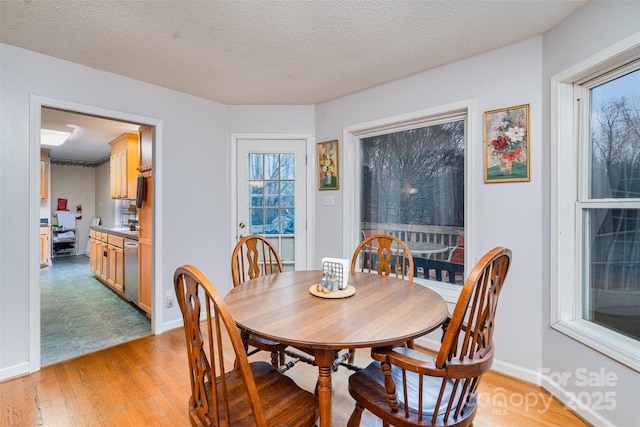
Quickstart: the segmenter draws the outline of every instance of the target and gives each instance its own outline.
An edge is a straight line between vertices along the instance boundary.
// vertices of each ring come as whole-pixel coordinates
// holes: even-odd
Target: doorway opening
[[[43,265],[42,238],[40,248],[40,263],[32,262],[31,313],[31,372],[35,371],[44,365],[114,345],[152,333],[160,333],[161,313],[153,302],[162,285],[155,282],[155,254],[153,238],[155,226],[155,195],[159,193],[155,181],[160,171],[153,171],[153,165],[157,160],[155,131],[162,124],[157,120],[32,96],[31,108],[32,152],[41,154],[41,149],[47,149],[48,156],[33,156],[38,160],[47,162],[49,182],[41,178],[39,191],[33,191],[41,196],[32,201],[31,216],[40,219],[40,233],[45,225],[50,231],[59,221],[55,215],[60,208],[58,199],[66,199],[66,211],[76,214],[72,245],[59,252],[60,245],[56,245],[56,253],[50,252]],[[137,215],[130,210],[137,204],[135,200],[113,200],[110,196],[110,141],[125,133],[137,134],[142,127],[151,130],[147,146],[148,166],[143,170],[149,187],[147,256],[146,273],[149,283],[147,310],[143,310],[113,289],[97,280],[90,266],[90,229],[100,217],[100,224],[120,229],[137,223]],[[37,135],[42,127],[51,127],[52,123],[70,127],[75,135],[62,145],[61,149],[43,145]],[[66,344],[57,353],[53,344],[44,341],[64,333],[77,334],[79,330],[85,336],[62,339]],[[52,319],[48,313],[53,307],[56,314]],[[48,249],[53,250],[53,240],[49,240]]]

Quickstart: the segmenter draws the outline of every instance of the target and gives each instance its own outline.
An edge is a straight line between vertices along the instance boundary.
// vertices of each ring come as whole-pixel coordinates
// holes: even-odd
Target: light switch
[[[331,206],[335,205],[335,197],[333,196],[323,196],[323,205],[327,206]]]

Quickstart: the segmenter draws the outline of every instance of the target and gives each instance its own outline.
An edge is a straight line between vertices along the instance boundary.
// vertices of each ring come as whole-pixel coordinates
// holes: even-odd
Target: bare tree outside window
[[[454,121],[364,138],[360,140],[361,191],[360,217],[363,236],[368,230],[381,231],[395,235],[407,243],[414,256],[447,261],[452,248],[464,230],[464,174],[465,120]],[[415,265],[423,265],[416,275],[430,279],[427,264],[419,262]],[[414,248],[423,248],[423,252],[414,252]]]
[[[589,254],[589,268],[587,278],[584,318],[595,322],[632,337],[640,339],[640,209],[625,206],[625,201],[640,199],[640,92],[640,69],[591,89],[591,159],[589,169],[590,182],[589,199],[620,200],[617,207],[592,207],[585,209],[589,238],[585,240],[585,253]]]

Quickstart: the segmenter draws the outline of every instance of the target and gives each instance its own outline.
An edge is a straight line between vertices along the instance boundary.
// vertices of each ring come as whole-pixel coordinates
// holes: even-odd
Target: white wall
[[[0,44],[0,109],[2,113],[0,131],[2,146],[0,153],[0,237],[0,379],[29,372],[29,323],[30,287],[39,286],[38,278],[30,278],[30,255],[39,244],[37,240],[29,242],[30,170],[29,121],[29,104],[30,94],[108,111],[120,112],[162,121],[161,146],[155,146],[154,179],[162,173],[162,188],[155,187],[155,213],[162,215],[162,225],[155,224],[156,252],[163,260],[155,284],[162,287],[160,295],[173,291],[172,277],[176,267],[184,263],[191,263],[197,266],[225,291],[231,286],[228,259],[230,252],[228,239],[230,222],[229,145],[229,133],[292,133],[313,135],[314,106],[277,106],[231,107],[6,45]],[[175,308],[162,309],[163,325],[158,332],[181,323],[179,311]],[[95,186],[96,198],[101,200],[100,192],[107,189]],[[163,245],[156,245],[161,236]]]
[[[50,171],[50,184],[51,188],[50,197],[51,215],[50,213],[51,224],[55,224],[57,219],[54,215],[57,208],[57,202],[58,198],[62,198],[67,199],[67,210],[76,212],[76,205],[82,205],[83,211],[81,219],[76,219],[76,229],[77,239],[76,254],[84,254],[89,231],[91,220],[94,215],[96,175],[94,168],[78,166],[67,166],[51,164]]]
[[[185,262],[196,264],[216,282],[230,282],[227,246],[218,245],[219,236],[226,236],[229,222],[227,205],[219,201],[229,199],[226,170],[227,164],[227,106],[6,45],[0,43],[0,139],[2,146],[0,161],[0,334],[0,379],[28,372],[29,366],[30,287],[39,285],[37,276],[32,278],[30,272],[30,259],[38,242],[29,240],[30,233],[34,236],[29,214],[30,194],[30,166],[34,160],[30,155],[29,129],[30,95],[55,99],[90,107],[150,118],[162,122],[161,147],[156,147],[156,172],[161,174],[162,188],[156,187],[156,212],[162,216],[162,224],[154,230],[158,239],[167,243],[155,247],[157,257],[162,258],[155,284],[163,288],[161,293],[173,290],[172,277],[176,267]],[[178,308],[163,309],[162,316],[166,325],[180,318]]]
[[[241,133],[259,133],[263,134],[274,133],[278,133],[307,134],[312,135],[315,130],[314,114],[315,110],[314,106],[310,105],[293,106],[287,105],[281,106],[229,106],[229,116],[228,125],[230,134]]]
[[[111,225],[116,224],[116,217],[115,210],[116,200],[110,197],[110,162],[106,162],[95,168],[95,178],[96,182],[95,191],[95,212],[93,216],[101,218],[100,224],[105,225]]]
[[[26,210],[29,205],[29,94],[33,94],[162,120],[163,129],[161,153],[162,189],[162,227],[154,231],[162,235],[163,245],[156,248],[163,256],[159,280],[165,290],[172,290],[171,276],[178,265],[187,262],[197,265],[217,283],[229,283],[228,246],[220,236],[229,236],[229,138],[231,133],[307,133],[315,126],[316,141],[342,139],[343,127],[376,119],[469,99],[475,106],[471,143],[482,146],[482,111],[529,102],[531,117],[531,183],[483,184],[481,148],[472,159],[476,172],[472,179],[477,202],[473,212],[478,228],[467,240],[478,256],[497,244],[512,248],[515,258],[501,299],[496,334],[497,354],[493,367],[531,381],[541,367],[559,371],[603,367],[618,374],[617,410],[599,415],[617,425],[634,425],[640,417],[637,401],[638,374],[548,328],[549,312],[549,214],[548,79],[553,74],[638,30],[638,2],[590,2],[549,34],[318,105],[312,118],[313,107],[230,107],[0,44],[0,143],[0,379],[20,369],[29,359],[29,268],[30,246],[39,243],[27,241],[31,226]],[[342,253],[342,190],[350,183],[342,181],[333,207],[320,204],[322,193],[313,189],[309,194],[316,198],[315,253]],[[165,324],[173,324],[180,317],[176,308],[163,311]],[[349,166],[349,159],[341,158],[341,170]]]
[[[528,375],[517,368],[534,369],[541,364],[541,298],[540,291],[541,275],[539,267],[541,263],[541,219],[529,213],[539,211],[541,195],[541,77],[542,39],[539,37],[387,84],[319,105],[316,116],[317,140],[339,139],[342,145],[342,127],[389,116],[401,114],[469,99],[478,107],[469,119],[477,133],[469,135],[470,143],[476,145],[475,156],[469,160],[475,165],[475,176],[471,177],[476,191],[475,221],[478,226],[476,232],[466,237],[466,247],[472,247],[478,257],[494,246],[503,245],[513,250],[514,257],[507,285],[502,294],[497,320],[496,339],[497,345],[496,358],[503,363],[514,365],[512,374]],[[530,103],[531,182],[519,183],[484,184],[482,171],[483,111],[516,105]],[[317,230],[323,230],[322,239],[318,239],[316,249],[317,254],[342,253],[342,199],[337,197],[335,206],[325,206],[317,199]],[[353,161],[342,156],[340,168],[343,172]],[[526,345],[510,345],[523,340],[522,336],[528,336]],[[342,180],[340,192],[350,184]],[[315,193],[319,199],[323,194]]]
[[[638,373],[550,329],[549,324],[549,168],[549,77],[639,30],[640,2],[591,2],[543,37],[539,37],[318,105],[316,112],[316,137],[318,141],[339,139],[341,144],[343,128],[364,122],[468,99],[476,103],[478,109],[470,120],[476,122],[477,133],[470,136],[473,145],[482,146],[482,111],[525,103],[530,103],[531,183],[484,184],[482,173],[482,149],[478,149],[474,158],[476,204],[474,211],[477,233],[467,238],[478,256],[496,244],[512,248],[514,256],[506,287],[501,296],[495,339],[497,348],[494,369],[534,383],[539,380],[540,370],[547,369],[553,372],[574,372],[577,368],[599,373],[600,366],[617,376],[615,411],[601,411],[585,408],[580,410],[581,415],[596,424],[627,426],[637,425],[640,414],[637,398],[640,392],[640,377]],[[343,189],[350,184],[343,180],[336,196],[336,206],[323,206],[320,200],[323,194],[316,192],[316,230],[323,230],[316,244],[316,253],[342,253]],[[354,162],[342,156],[341,171]],[[569,386],[569,393],[581,391]]]
[[[574,395],[583,394],[583,401],[593,397],[593,406],[606,406],[606,402],[597,402],[601,392],[614,392],[615,410],[592,410],[589,421],[595,424],[611,423],[616,426],[637,426],[640,421],[640,374],[633,370],[555,330],[550,327],[550,311],[554,309],[550,304],[550,261],[548,257],[550,250],[549,212],[550,208],[550,172],[549,167],[552,149],[549,145],[550,135],[550,77],[598,53],[620,41],[640,31],[640,1],[590,1],[567,19],[547,33],[543,38],[544,54],[542,66],[543,72],[543,145],[542,156],[543,198],[540,211],[543,221],[543,228],[540,233],[543,237],[543,279],[541,286],[543,323],[542,336],[543,359],[539,367],[554,375],[571,375],[559,389]],[[579,376],[580,372],[593,374],[601,378],[601,372],[615,376],[615,387],[582,386]],[[585,371],[576,372],[577,368]]]

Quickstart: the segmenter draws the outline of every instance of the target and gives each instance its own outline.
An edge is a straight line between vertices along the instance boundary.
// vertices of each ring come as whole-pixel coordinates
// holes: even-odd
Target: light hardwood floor
[[[33,374],[0,383],[0,406],[2,410],[1,426],[58,426],[62,427],[79,426],[188,426],[187,405],[190,389],[183,330],[176,329],[157,336],[150,336],[46,367]],[[480,407],[474,423],[475,427],[504,426],[516,427],[533,426],[583,426],[587,425],[540,388],[491,372],[484,377],[480,387]],[[344,427],[353,408],[353,401],[345,388],[350,371],[340,368],[333,376],[333,426]],[[301,386],[312,391],[317,377],[317,368],[299,363],[287,372]],[[365,411],[361,427],[380,426],[381,422]],[[356,364],[365,365],[369,362],[369,351],[357,350]],[[268,355],[260,353],[250,358],[268,360]]]

